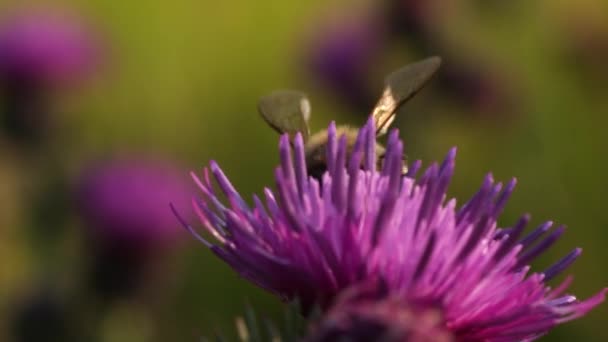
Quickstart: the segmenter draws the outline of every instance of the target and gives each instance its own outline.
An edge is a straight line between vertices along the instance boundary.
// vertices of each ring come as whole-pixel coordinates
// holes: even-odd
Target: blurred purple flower
[[[2,106],[0,116],[3,122],[0,124],[13,139],[29,142],[37,142],[46,135],[51,121],[51,96],[56,89],[66,86],[74,87],[91,76],[100,63],[100,43],[90,28],[79,18],[53,8],[32,8],[4,15],[0,22],[0,86]]]
[[[492,68],[461,64],[452,65],[447,63],[443,71],[438,76],[438,85],[449,96],[460,102],[463,105],[482,113],[513,112],[513,111],[504,109],[512,108],[511,97],[508,92],[507,82],[496,72]]]
[[[191,193],[188,185],[179,170],[169,162],[153,159],[146,159],[135,156],[131,158],[124,157],[92,165],[83,174],[77,190],[78,206],[87,226],[91,229],[92,234],[104,241],[120,244],[126,244],[130,248],[155,246],[165,246],[175,241],[183,232],[175,224],[175,220],[169,209],[169,203],[173,203],[179,207],[187,207]]]
[[[385,9],[386,17],[392,32],[398,35],[405,35],[408,39],[417,44],[422,48],[427,48],[431,46],[428,44],[434,42],[433,33],[430,28],[436,26],[433,22],[436,16],[434,12],[434,7],[438,5],[433,0],[386,0]]]
[[[29,9],[3,18],[0,24],[0,75],[4,82],[18,82],[55,85],[68,81],[83,79],[91,73],[99,61],[99,43],[84,22],[76,17],[50,9]]]
[[[306,46],[305,63],[314,79],[326,85],[338,98],[362,112],[368,112],[375,103],[378,95],[370,86],[376,67],[385,57],[393,44],[410,46],[416,54],[424,56],[433,55],[447,56],[454,55],[454,51],[437,28],[435,21],[440,20],[438,3],[433,1],[415,0],[386,0],[379,7],[380,13],[360,15],[355,21],[334,20],[316,30],[312,42]],[[483,113],[512,113],[514,102],[512,95],[511,84],[505,82],[504,73],[466,58],[461,63],[444,65],[444,71],[439,74],[439,88],[443,96],[457,101],[462,105]]]
[[[413,178],[420,164],[411,165],[409,177],[401,178],[403,147],[396,130],[390,134],[383,170],[375,171],[375,129],[370,121],[360,132],[352,152],[348,154],[345,137],[336,137],[336,125],[330,125],[327,149],[328,171],[324,176],[322,186],[315,180],[306,176],[303,139],[298,135],[293,143],[296,157],[292,158],[289,138],[283,135],[280,142],[281,165],[276,169],[277,195],[265,188],[265,204],[256,196],[251,208],[236,191],[215,162],[205,169],[203,180],[193,175],[203,194],[203,199],[194,202],[194,207],[206,228],[220,243],[214,244],[196,234],[204,244],[245,278],[286,300],[300,298],[305,308],[318,304],[325,309],[341,291],[365,279],[379,278],[386,283],[391,293],[410,303],[424,302],[436,304],[446,321],[446,327],[460,340],[511,340],[534,339],[558,324],[580,317],[604,300],[606,289],[583,302],[564,292],[569,284],[569,279],[553,290],[546,283],[560,273],[580,255],[581,249],[576,249],[543,272],[529,274],[529,263],[555,242],[565,229],[561,226],[549,233],[551,222],[543,224],[523,239],[519,238],[529,219],[526,215],[509,229],[498,229],[496,221],[515,185],[513,180],[504,187],[487,176],[477,194],[459,209],[454,199],[446,201],[446,191],[455,167],[455,149],[450,151],[442,165],[432,164],[418,181]],[[213,175],[230,205],[225,207],[214,192],[209,170]],[[359,169],[363,159],[364,169]]]
[[[561,49],[566,62],[568,62],[570,68],[581,73],[586,83],[591,83],[591,88],[596,88],[601,89],[601,87],[596,87],[595,83],[604,84],[608,78],[608,70],[605,63],[608,57],[608,30],[600,24],[595,21],[588,18],[572,18],[568,17],[567,23],[563,23],[562,34],[563,38]]]
[[[98,294],[110,298],[127,295],[137,289],[148,269],[158,264],[155,260],[175,249],[184,231],[176,225],[168,203],[187,209],[191,195],[188,184],[179,170],[169,162],[133,156],[118,158],[92,165],[83,174],[76,190],[77,205],[87,229],[90,245],[91,263],[89,270],[90,284]]]
[[[337,94],[340,99],[356,107],[371,109],[376,95],[367,86],[369,73],[380,54],[384,38],[383,29],[371,19],[359,18],[361,20],[351,21],[332,21],[331,24],[318,31],[316,35],[306,49],[306,63],[313,76],[324,85]]]

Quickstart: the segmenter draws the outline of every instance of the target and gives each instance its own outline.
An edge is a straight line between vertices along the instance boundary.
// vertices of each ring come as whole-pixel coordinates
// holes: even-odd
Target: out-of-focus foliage
[[[260,314],[279,322],[282,309],[272,297],[243,281],[184,231],[186,243],[173,253],[148,260],[143,286],[130,296],[109,299],[96,296],[85,284],[93,256],[86,240],[86,231],[72,192],[81,173],[90,163],[122,153],[164,156],[196,171],[210,159],[218,160],[242,194],[260,192],[264,186],[273,184],[272,176],[277,160],[277,136],[256,113],[257,98],[275,88],[298,88],[311,95],[313,129],[325,127],[329,120],[357,125],[364,122],[365,111],[356,112],[331,91],[315,82],[305,59],[326,22],[357,18],[364,13],[381,13],[382,1],[193,1],[157,1],[80,0],[61,4],[80,12],[102,35],[105,61],[89,84],[54,93],[52,136],[36,149],[25,148],[0,135],[0,331],[0,340],[10,340],[30,311],[59,312],[65,316],[68,336],[76,338],[96,336],[105,341],[193,340],[231,329],[248,302]],[[439,160],[451,146],[458,146],[457,170],[450,193],[461,198],[470,196],[486,172],[493,171],[497,180],[517,176],[520,183],[506,211],[507,225],[522,213],[531,212],[534,224],[549,219],[568,224],[567,241],[558,243],[537,264],[542,269],[577,245],[584,248],[583,256],[569,269],[577,278],[572,290],[584,299],[608,283],[604,262],[608,259],[608,222],[603,201],[607,189],[608,155],[604,153],[608,106],[605,90],[608,79],[608,2],[600,0],[568,1],[534,1],[456,0],[435,5],[431,34],[449,54],[444,56],[446,66],[464,61],[468,66],[500,75],[499,84],[509,89],[509,110],[479,110],[455,100],[436,80],[400,113],[395,126],[400,128],[410,159]],[[366,75],[367,88],[380,94],[382,74],[424,56],[411,40],[389,38]],[[557,328],[545,340],[608,341],[604,323],[608,308],[605,304],[582,319]],[[22,3],[2,2],[1,14]]]

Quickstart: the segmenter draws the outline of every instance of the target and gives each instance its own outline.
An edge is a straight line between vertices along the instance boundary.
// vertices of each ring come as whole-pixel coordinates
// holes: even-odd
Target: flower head
[[[4,18],[0,25],[0,75],[3,81],[33,83],[49,83],[53,85],[82,78],[89,74],[98,61],[98,45],[95,41],[90,30],[77,18],[55,10],[45,9],[34,10],[28,9]]]
[[[508,85],[510,84],[508,79],[490,67],[485,67],[478,63],[475,64],[465,61],[451,65],[448,65],[438,79],[438,87],[451,96],[455,101],[475,110],[480,113],[494,113],[498,111],[505,112],[505,108],[513,108],[514,106]]]
[[[389,0],[363,13],[359,13],[355,19],[333,18],[330,22],[315,29],[312,43],[305,46],[305,64],[313,79],[324,85],[345,103],[359,109],[363,113],[371,110],[377,95],[374,89],[370,88],[371,81],[377,78],[378,66],[390,56],[393,46],[406,46],[416,55],[439,55],[445,57],[444,72],[438,75],[438,85],[436,95],[471,109],[473,113],[483,114],[496,113],[502,114],[515,112],[517,102],[514,98],[516,85],[511,82],[506,75],[490,65],[483,65],[479,63],[480,58],[463,57],[460,50],[454,50],[438,27],[442,17],[440,2],[431,0]]]
[[[161,265],[157,261],[176,248],[183,231],[177,228],[168,206],[170,202],[179,207],[186,207],[191,194],[179,170],[169,162],[158,159],[133,156],[117,158],[91,165],[82,175],[76,190],[76,198],[80,214],[83,219],[89,244],[88,250],[90,254],[87,277],[93,290],[108,299],[129,295],[139,288],[149,270]]]
[[[325,86],[334,92],[345,102],[359,108],[369,109],[373,104],[375,94],[368,87],[369,72],[377,59],[382,48],[384,37],[381,27],[371,18],[362,17],[355,20],[332,20],[331,25],[327,25],[317,32],[306,50],[306,64],[313,77]]]
[[[553,290],[547,283],[573,262],[582,252],[578,248],[542,272],[530,273],[528,264],[558,239],[565,229],[561,226],[551,231],[552,222],[545,223],[525,237],[520,238],[529,219],[526,215],[510,228],[498,229],[497,219],[515,186],[515,180],[503,186],[487,176],[478,192],[463,206],[457,208],[455,199],[446,200],[446,191],[454,170],[455,149],[451,150],[441,165],[432,164],[417,181],[414,177],[420,164],[413,164],[407,177],[401,177],[403,145],[396,130],[389,135],[383,170],[375,171],[375,130],[371,120],[360,131],[355,145],[349,155],[345,139],[336,135],[335,124],[329,127],[327,150],[328,170],[322,180],[322,186],[314,179],[307,177],[302,136],[296,136],[292,156],[289,138],[283,135],[280,142],[281,165],[276,169],[276,195],[269,189],[264,190],[265,202],[255,196],[251,208],[238,194],[215,162],[205,171],[203,179],[195,177],[204,197],[193,204],[204,225],[219,242],[214,244],[197,235],[216,254],[245,278],[285,299],[299,298],[307,306],[317,303],[326,309],[342,290],[370,278],[382,278],[391,294],[408,303],[428,303],[440,309],[446,326],[457,339],[499,341],[533,339],[543,334],[553,326],[581,316],[604,300],[605,290],[582,302],[566,292],[570,278]],[[229,204],[225,207],[213,190],[210,174],[214,176]]]
[[[53,9],[38,8],[24,10],[4,15],[0,20],[0,126],[11,138],[20,143],[32,143],[36,146],[45,141],[45,137],[50,133],[54,122],[52,113],[54,108],[53,93],[56,88],[69,85],[74,86],[87,79],[100,64],[100,45],[93,33],[81,19]]]
[[[402,34],[406,36],[422,46],[424,46],[431,40],[435,39],[430,28],[437,25],[434,22],[437,16],[435,9],[437,6],[436,2],[431,0],[388,0],[385,6],[385,12],[390,25],[395,34]]]
[[[131,249],[165,246],[173,242],[181,235],[181,231],[175,227],[175,220],[168,208],[169,203],[174,203],[179,206],[186,205],[190,194],[187,183],[181,176],[181,172],[170,163],[156,159],[136,157],[123,157],[98,163],[85,170],[78,185],[77,196],[80,212],[92,235],[101,241],[106,241],[113,245],[126,245]]]

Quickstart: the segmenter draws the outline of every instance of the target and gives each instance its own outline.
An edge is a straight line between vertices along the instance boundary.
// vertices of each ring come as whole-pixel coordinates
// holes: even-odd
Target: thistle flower
[[[331,24],[316,32],[309,46],[305,49],[306,53],[305,60],[308,68],[315,79],[335,93],[344,102],[357,108],[371,109],[374,103],[376,94],[368,87],[368,80],[370,70],[380,56],[384,41],[384,33],[382,27],[372,18],[363,17],[356,20],[332,20]]]
[[[56,84],[68,80],[81,79],[91,72],[98,59],[98,46],[94,39],[90,30],[85,27],[84,23],[73,16],[69,16],[65,13],[60,13],[56,10],[31,9],[22,11],[11,16],[6,16],[0,26],[0,75],[3,80],[17,81],[31,83],[45,83]]]
[[[75,85],[88,78],[99,64],[100,54],[99,43],[91,31],[80,18],[62,13],[55,9],[41,9],[26,9],[4,16],[0,21],[0,95],[2,99],[2,126],[14,139],[35,142],[46,134],[51,120],[51,95],[56,88],[68,85]]]
[[[493,69],[489,67],[480,67],[479,63],[475,64],[469,61],[453,65],[446,65],[445,71],[438,76],[438,87],[451,96],[456,101],[463,105],[481,113],[495,113],[497,108],[513,108],[514,104],[509,93],[508,80]]]
[[[254,195],[252,207],[244,201],[215,162],[205,169],[203,179],[193,175],[204,196],[192,203],[206,229],[218,240],[216,245],[196,234],[202,242],[243,277],[285,300],[299,298],[305,307],[317,303],[325,310],[341,291],[366,279],[380,278],[392,294],[407,303],[429,303],[437,307],[445,321],[445,327],[459,340],[487,340],[492,341],[531,340],[545,333],[553,326],[580,317],[603,301],[606,289],[583,302],[566,292],[571,278],[553,289],[547,283],[571,264],[582,252],[578,248],[542,272],[530,273],[529,263],[556,241],[565,229],[561,226],[550,232],[552,222],[545,223],[521,239],[522,233],[530,218],[526,215],[510,228],[498,229],[497,219],[515,186],[514,179],[503,187],[488,175],[477,193],[465,204],[458,208],[454,199],[446,200],[446,191],[455,167],[455,149],[451,150],[441,165],[432,164],[417,181],[414,177],[421,163],[413,163],[407,177],[401,177],[403,146],[395,129],[389,136],[383,169],[376,172],[374,150],[375,130],[371,121],[360,131],[355,145],[348,154],[345,137],[338,137],[334,124],[330,125],[327,149],[328,170],[322,180],[322,186],[314,179],[307,177],[302,136],[296,136],[292,156],[289,138],[284,135],[280,141],[281,164],[276,170],[276,195],[269,189],[264,189],[265,201]],[[212,186],[211,173],[230,204],[224,207]]]
[[[78,185],[77,194],[80,212],[95,237],[101,240],[111,240],[117,243],[129,244],[131,247],[155,245],[155,249],[173,241],[181,235],[181,230],[175,228],[173,216],[166,209],[170,202],[186,205],[190,196],[187,183],[181,176],[179,169],[169,162],[158,159],[133,156],[116,158],[111,160],[101,161],[88,167],[83,173]]]
[[[317,29],[312,40],[305,48],[305,63],[313,79],[324,85],[347,104],[359,109],[361,113],[370,112],[377,94],[369,86],[378,65],[389,55],[393,45],[401,46],[405,43],[414,54],[425,56],[440,55],[451,61],[463,59],[457,63],[447,63],[442,67],[444,71],[438,75],[437,95],[456,102],[460,105],[474,110],[468,112],[484,114],[513,113],[516,105],[513,88],[517,85],[510,83],[506,75],[490,65],[484,65],[472,56],[462,55],[461,51],[454,50],[441,32],[436,30],[441,8],[439,2],[430,0],[384,0],[364,14],[360,13],[355,20],[333,20]]]
[[[180,171],[169,162],[157,159],[137,157],[122,157],[89,166],[83,173],[76,190],[76,198],[79,212],[83,219],[93,255],[91,268],[93,285],[102,293],[111,295],[127,293],[137,285],[143,268],[148,265],[154,265],[154,259],[171,251],[176,247],[183,231],[175,227],[174,218],[168,208],[168,203],[175,203],[179,207],[186,208],[191,195],[186,180],[182,178]]]
[[[386,0],[383,5],[384,12],[392,32],[397,35],[403,35],[421,48],[427,49],[436,38],[430,28],[437,25],[433,22],[437,20],[437,14],[435,10],[437,7],[437,3],[431,0]]]

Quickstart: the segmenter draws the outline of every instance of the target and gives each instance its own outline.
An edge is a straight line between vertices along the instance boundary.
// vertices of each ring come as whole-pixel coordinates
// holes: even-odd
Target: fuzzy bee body
[[[327,130],[322,130],[309,137],[305,145],[306,164],[308,169],[308,174],[314,178],[320,179],[326,170],[327,172],[326,154],[325,149],[327,144],[328,138]],[[349,156],[357,140],[358,129],[350,126],[338,126],[336,129],[336,136],[340,137],[344,136],[346,140],[347,149],[347,153]],[[376,143],[377,169],[381,168],[385,152],[385,148],[380,143]]]
[[[299,132],[304,137],[306,163],[309,176],[319,180],[327,170],[325,149],[328,139],[328,135],[326,130],[310,135],[308,124],[310,117],[310,103],[305,95],[301,92],[289,90],[280,90],[261,98],[258,107],[260,114],[269,125],[280,133],[287,133],[292,137]],[[406,66],[388,75],[385,82],[385,88],[377,104],[370,115],[373,119],[376,127],[376,136],[380,136],[386,133],[394,119],[398,108],[414,96],[432,77],[439,68],[441,61],[439,57],[431,57],[426,59]],[[336,131],[336,136],[345,136],[348,154],[353,149],[359,129],[347,126],[337,126]],[[377,168],[381,169],[384,158],[385,149],[381,144],[376,143]],[[403,168],[403,174],[407,174],[407,167]]]

